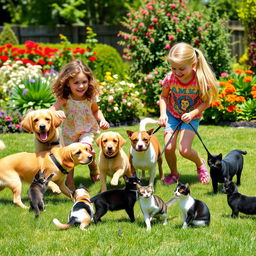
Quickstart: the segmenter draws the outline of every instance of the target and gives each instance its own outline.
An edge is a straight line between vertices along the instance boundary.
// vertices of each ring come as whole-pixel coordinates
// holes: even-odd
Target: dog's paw
[[[112,186],[117,186],[118,184],[118,180],[113,180],[112,178],[111,183]]]
[[[61,194],[61,190],[59,188],[56,188],[52,189],[52,191],[53,193],[58,195]]]

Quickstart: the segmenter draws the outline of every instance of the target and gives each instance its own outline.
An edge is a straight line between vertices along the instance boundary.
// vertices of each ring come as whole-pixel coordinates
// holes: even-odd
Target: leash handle
[[[203,141],[201,137],[197,131],[191,123],[188,123],[192,128],[193,129],[195,133],[198,137],[205,149],[208,155],[209,156],[213,156],[211,154],[203,142]]]
[[[181,119],[175,128],[171,136],[166,144],[158,158],[159,159],[160,159],[162,155],[170,143],[175,133],[178,129],[182,123],[183,122]]]

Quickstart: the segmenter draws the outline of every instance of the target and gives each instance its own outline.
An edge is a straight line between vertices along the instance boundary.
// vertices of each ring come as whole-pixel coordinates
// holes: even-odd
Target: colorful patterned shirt
[[[79,137],[83,134],[94,134],[99,133],[99,126],[93,114],[91,109],[92,103],[97,102],[97,98],[95,98],[91,101],[86,100],[80,101],[74,100],[70,96],[66,103],[63,107],[66,117],[63,122],[63,127],[62,132],[65,145],[78,141]]]
[[[177,118],[181,118],[182,114],[189,112],[198,107],[202,102],[202,101],[199,95],[199,89],[197,85],[196,73],[194,73],[192,80],[187,83],[184,84],[179,81],[172,72],[167,74],[165,78],[162,82],[162,86],[167,89],[169,89],[169,94],[167,102],[167,109],[173,116]],[[203,115],[202,114],[200,114],[196,116],[195,115],[194,119],[199,118]]]

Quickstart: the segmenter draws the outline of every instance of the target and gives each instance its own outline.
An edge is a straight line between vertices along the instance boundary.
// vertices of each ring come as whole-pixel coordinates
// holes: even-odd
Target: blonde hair
[[[195,48],[188,44],[181,42],[183,43],[178,43],[173,46],[170,51],[168,55],[168,60],[178,64],[184,63],[187,64],[191,64],[196,63],[196,76],[199,89],[200,95],[203,101],[211,103],[216,100],[218,92],[217,87],[217,81],[215,76],[209,65],[206,60],[203,54],[199,49]]]
[[[68,99],[68,97],[71,92],[70,88],[68,85],[69,80],[75,77],[80,72],[84,73],[87,77],[89,85],[87,90],[84,95],[85,99],[90,100],[93,98],[91,97],[98,95],[100,91],[98,83],[89,67],[85,66],[80,60],[75,60],[65,65],[58,75],[58,76],[52,87],[53,92],[57,98],[61,98]]]

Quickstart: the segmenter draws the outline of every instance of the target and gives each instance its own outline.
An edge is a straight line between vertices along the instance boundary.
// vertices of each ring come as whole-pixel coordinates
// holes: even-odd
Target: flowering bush
[[[219,85],[219,91],[218,100],[212,104],[211,108],[207,109],[204,113],[203,118],[207,121],[213,121],[216,123],[220,121],[253,120],[251,119],[256,119],[256,78],[251,70],[245,70],[237,69],[234,74],[222,73],[220,78]]]
[[[22,79],[30,79],[33,77],[37,77],[41,76],[41,66],[39,65],[32,65],[28,63],[24,66],[22,62],[21,61],[17,61],[13,63],[9,60],[4,63],[2,67],[0,67],[0,99],[5,99],[11,92],[13,88],[19,84],[20,84]]]
[[[128,77],[124,80],[120,81],[117,75],[112,76],[110,72],[107,72],[105,78],[104,82],[101,82],[101,87],[102,95],[100,96],[100,100],[99,104],[106,120],[114,124],[117,124],[121,122],[137,120],[141,112],[143,105],[141,101],[138,97],[140,93],[137,86],[133,83],[132,83]]]
[[[9,105],[5,107],[2,106],[0,109],[0,133],[4,133],[11,132],[11,133],[16,132],[21,132],[22,130],[20,123],[22,121],[22,117],[21,113],[17,110],[14,110],[13,112],[13,107]]]
[[[156,111],[156,101],[158,100],[161,87],[158,83],[166,74],[165,70],[171,69],[166,61],[166,56],[173,44],[181,41],[189,43],[193,46],[201,49],[208,59],[214,70],[217,76],[223,71],[230,72],[230,52],[228,46],[229,36],[226,26],[224,26],[213,8],[210,15],[202,14],[195,12],[191,12],[187,6],[187,1],[181,0],[174,0],[170,2],[169,0],[159,0],[151,1],[145,0],[144,6],[137,11],[132,9],[125,19],[123,25],[128,31],[122,31],[118,34],[123,40],[119,42],[124,48],[124,52],[123,56],[130,62],[132,75],[135,80],[140,86],[148,91],[145,98],[146,102],[146,107]]]

